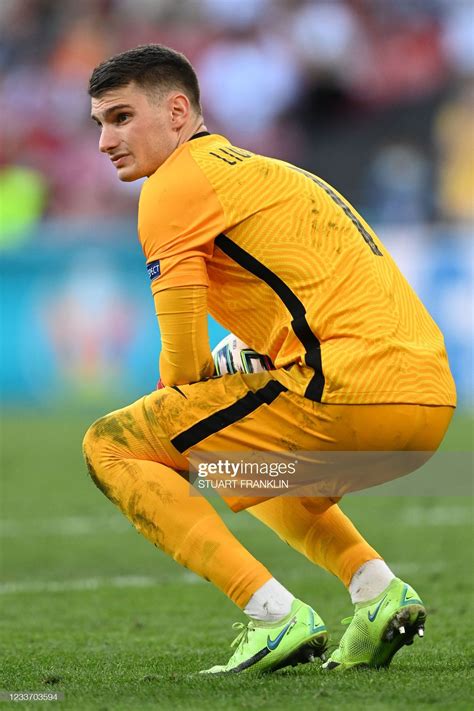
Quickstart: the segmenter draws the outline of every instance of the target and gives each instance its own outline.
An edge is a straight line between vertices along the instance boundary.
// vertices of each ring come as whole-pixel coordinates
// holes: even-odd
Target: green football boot
[[[247,671],[270,672],[290,665],[295,666],[299,663],[313,662],[316,657],[321,657],[327,646],[328,636],[326,626],[314,610],[308,605],[295,599],[289,614],[276,623],[270,624],[252,620],[246,625],[240,622],[234,623],[233,628],[241,631],[231,645],[235,650],[227,664],[214,666],[199,673],[203,674],[213,674],[236,673]]]
[[[342,622],[350,623],[337,648],[323,665],[324,670],[345,670],[355,667],[366,667],[375,668],[388,667],[395,653],[404,645],[411,645],[416,634],[423,638],[426,613],[423,603],[414,589],[396,577],[379,596],[368,602],[356,604],[354,616]]]

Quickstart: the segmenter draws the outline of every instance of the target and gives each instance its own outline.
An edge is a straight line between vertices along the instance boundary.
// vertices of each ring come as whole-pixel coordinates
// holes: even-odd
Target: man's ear
[[[171,116],[172,127],[176,129],[181,129],[189,117],[191,110],[191,105],[187,96],[181,93],[176,93],[171,96],[169,100],[169,104]]]

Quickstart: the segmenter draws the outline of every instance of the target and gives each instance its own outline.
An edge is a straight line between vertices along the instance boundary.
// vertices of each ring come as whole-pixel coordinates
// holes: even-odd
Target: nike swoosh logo
[[[408,594],[408,587],[409,586],[405,585],[403,591],[401,602],[400,604],[403,605],[410,603],[414,604],[416,603],[423,604],[421,600],[415,596],[413,596],[410,592],[410,597]]]
[[[279,645],[284,636],[294,621],[292,619],[283,629],[277,636],[274,640],[271,640],[269,635],[267,638],[267,647],[272,651],[276,649]]]
[[[386,598],[386,594],[379,603],[375,609],[375,611],[371,614],[369,610],[368,614],[368,618],[370,622],[373,622],[377,616],[382,604]]]
[[[319,631],[326,631],[326,627],[325,625],[321,625],[317,626],[315,624],[314,614],[312,609],[310,609],[310,620],[309,622],[310,634],[312,634]]]

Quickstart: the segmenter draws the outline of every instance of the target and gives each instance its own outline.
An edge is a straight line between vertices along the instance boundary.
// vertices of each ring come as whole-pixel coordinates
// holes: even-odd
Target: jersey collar
[[[192,140],[197,139],[202,137],[211,135],[210,132],[206,131],[202,131],[200,132],[195,134],[188,139],[189,141]]]

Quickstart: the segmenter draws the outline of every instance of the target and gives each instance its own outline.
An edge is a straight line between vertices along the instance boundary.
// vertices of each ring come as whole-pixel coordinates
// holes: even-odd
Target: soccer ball
[[[269,356],[260,354],[247,346],[241,339],[230,333],[213,349],[212,354],[215,366],[216,375],[233,374],[238,372],[245,373],[261,372],[274,369],[274,366]]]

